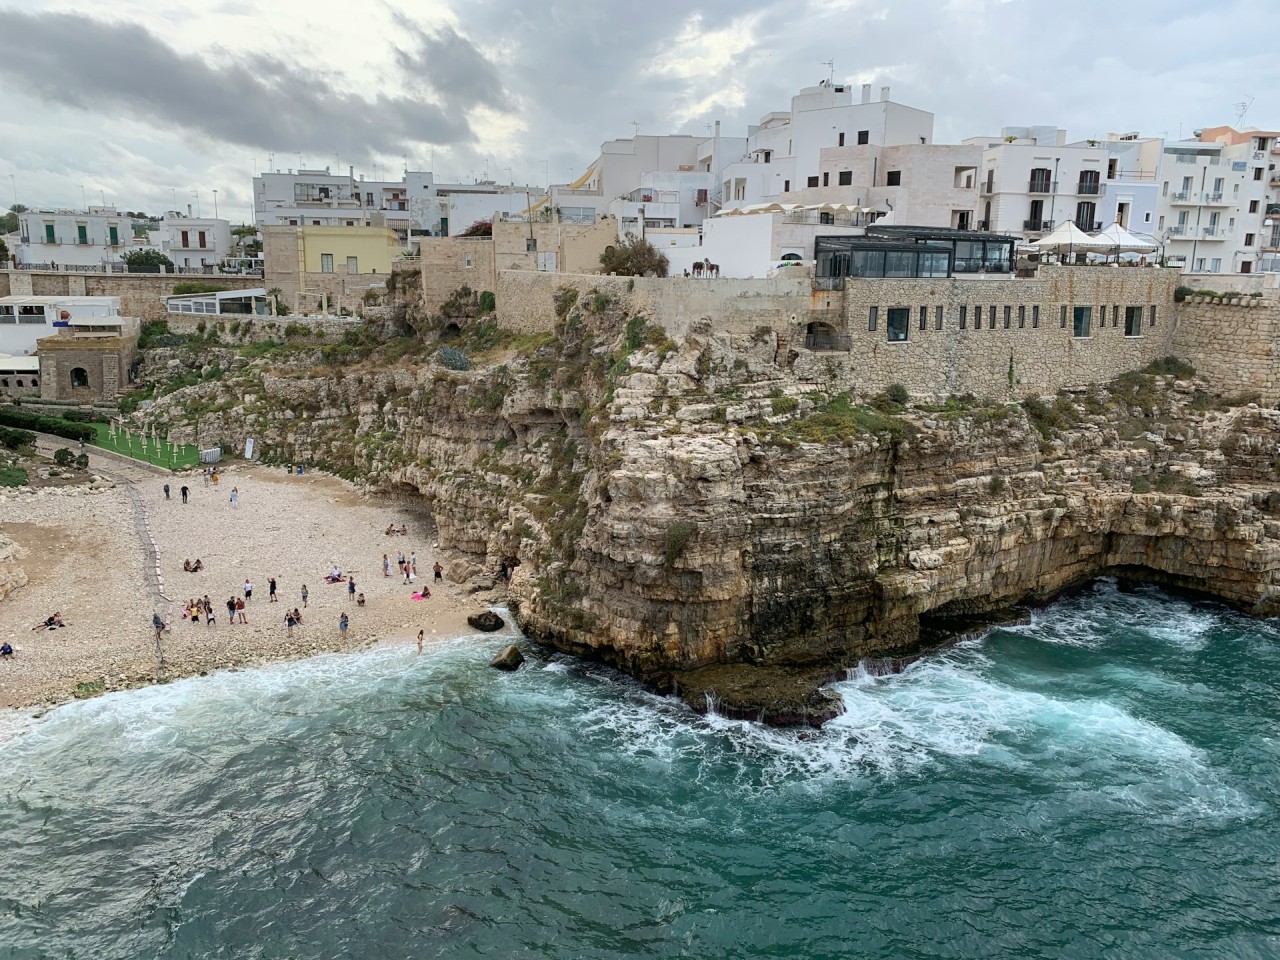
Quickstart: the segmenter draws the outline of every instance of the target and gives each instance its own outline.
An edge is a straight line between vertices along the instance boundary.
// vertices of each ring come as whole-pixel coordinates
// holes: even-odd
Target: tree
[[[668,276],[669,260],[647,240],[637,237],[634,233],[629,233],[617,246],[609,246],[600,256],[601,272],[623,276],[651,276],[664,277]]]
[[[474,222],[459,235],[463,237],[490,237],[493,235],[492,226],[492,221],[489,219],[482,219]]]
[[[174,269],[174,263],[163,253],[154,249],[144,249],[127,252],[123,255],[122,259],[127,266],[129,272],[156,273]]]
[[[10,206],[9,211],[0,216],[0,233],[10,233],[17,232],[19,228],[19,224],[18,215],[29,210],[26,206],[20,203],[16,203]]]
[[[5,264],[9,258],[9,252],[5,240],[0,236],[0,265]]]

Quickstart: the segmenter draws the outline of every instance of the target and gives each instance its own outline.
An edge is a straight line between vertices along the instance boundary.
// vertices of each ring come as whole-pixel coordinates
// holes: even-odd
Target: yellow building
[[[297,310],[312,311],[315,306],[310,299],[325,297],[333,307],[351,306],[369,289],[382,289],[396,259],[404,252],[394,231],[385,227],[371,226],[264,226],[262,230],[264,241],[264,281],[267,288],[278,287],[285,303]]]

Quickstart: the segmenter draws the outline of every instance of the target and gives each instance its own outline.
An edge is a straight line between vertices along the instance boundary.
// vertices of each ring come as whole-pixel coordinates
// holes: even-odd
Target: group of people
[[[396,564],[405,585],[413,582],[417,579],[416,552],[412,552],[407,559],[402,550],[398,555]],[[382,566],[385,578],[390,576],[390,563],[388,555],[384,554],[382,560]]]
[[[31,628],[34,630],[44,629],[51,630],[68,626],[62,619],[60,612],[56,612]]]
[[[205,568],[202,559],[198,558],[193,562],[189,559],[184,560],[183,568],[185,572],[202,572]]]
[[[402,523],[397,529],[394,523],[388,525],[385,531],[385,535],[408,535],[407,526]]]

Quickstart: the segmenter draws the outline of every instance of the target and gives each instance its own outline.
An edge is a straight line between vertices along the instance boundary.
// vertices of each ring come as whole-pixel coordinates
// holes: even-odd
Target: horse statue
[[[718,264],[712,263],[708,258],[702,262],[707,278],[714,277],[718,278],[720,268]]]
[[[692,273],[694,277],[698,277],[702,276],[704,265],[702,261],[692,263]]]

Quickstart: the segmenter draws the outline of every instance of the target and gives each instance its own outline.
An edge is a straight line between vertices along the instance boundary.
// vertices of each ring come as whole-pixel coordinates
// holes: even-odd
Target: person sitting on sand
[[[194,563],[192,567],[192,572],[198,572],[203,571],[205,567],[203,563],[202,559],[197,558]]]
[[[341,569],[336,564],[325,578],[326,582],[333,583],[343,582],[344,578]]]
[[[356,598],[357,605],[361,607],[365,606],[366,601],[365,596],[361,591]]]
[[[297,624],[300,625],[303,623],[303,617],[299,609],[300,608],[295,607],[292,612],[292,616]]]
[[[14,650],[9,642],[6,641],[2,644],[0,644],[0,659],[10,659],[14,654]]]
[[[402,524],[398,532],[401,535],[407,535],[407,525]]]
[[[190,559],[185,559],[183,566],[184,572],[193,572],[192,564]]]
[[[384,530],[385,535],[393,535],[397,533],[397,530],[394,524],[389,524],[385,531]]]
[[[51,630],[66,626],[61,617],[59,611],[54,614],[32,628],[33,630],[42,629],[47,629]]]

